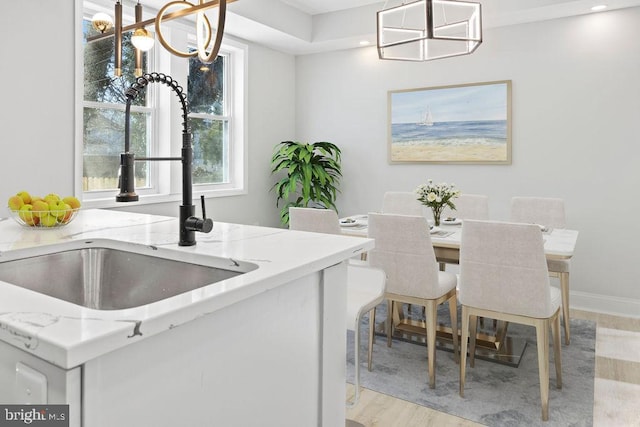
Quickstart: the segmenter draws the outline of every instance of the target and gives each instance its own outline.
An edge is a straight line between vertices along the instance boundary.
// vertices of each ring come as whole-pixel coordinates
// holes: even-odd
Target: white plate
[[[439,227],[435,226],[430,229],[430,233],[433,234],[437,232],[441,231],[441,229]]]
[[[346,222],[346,220],[340,220],[340,226],[343,227],[353,227],[359,225],[359,223],[356,219],[352,222]]]
[[[462,223],[462,219],[458,218],[454,218],[451,220],[447,219],[443,219],[441,222],[441,224],[448,225],[458,225]]]

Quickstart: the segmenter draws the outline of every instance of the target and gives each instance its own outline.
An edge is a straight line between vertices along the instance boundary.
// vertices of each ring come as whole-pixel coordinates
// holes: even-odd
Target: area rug
[[[537,360],[536,336],[534,327],[510,324],[509,334],[526,340],[527,344],[519,367],[511,367],[484,360],[476,360],[474,369],[467,366],[465,398],[459,396],[459,365],[455,363],[452,352],[437,349],[436,362],[436,389],[428,388],[428,370],[426,348],[422,345],[395,340],[390,348],[386,346],[386,338],[378,336],[374,345],[372,372],[366,369],[366,341],[368,326],[366,318],[362,323],[361,386],[388,395],[489,426],[563,426],[591,426],[593,418],[593,403],[596,324],[590,321],[571,319],[571,345],[562,345],[562,363],[563,389],[556,388],[553,352],[550,347],[550,365],[549,422],[541,421],[541,410]],[[348,332],[347,379],[353,384],[353,333]],[[381,304],[376,315],[376,324],[386,317],[385,304]],[[439,318],[448,325],[448,310],[440,309]]]

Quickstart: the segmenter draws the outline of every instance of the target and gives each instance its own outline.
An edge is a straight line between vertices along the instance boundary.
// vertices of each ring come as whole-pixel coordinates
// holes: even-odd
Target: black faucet
[[[191,246],[196,244],[195,231],[209,233],[213,227],[213,221],[206,217],[204,199],[201,195],[202,219],[195,217],[195,208],[192,201],[192,164],[193,158],[192,137],[188,124],[188,112],[186,96],[181,86],[171,77],[161,73],[152,72],[138,77],[133,85],[125,91],[126,100],[125,123],[125,152],[120,155],[120,192],[116,197],[116,202],[131,202],[138,201],[138,196],[135,192],[134,161],[182,161],[182,204],[179,209],[179,246]],[[183,123],[182,137],[183,143],[180,157],[135,157],[134,153],[130,153],[130,113],[131,103],[136,97],[148,84],[158,82],[167,85],[176,93],[181,103]]]

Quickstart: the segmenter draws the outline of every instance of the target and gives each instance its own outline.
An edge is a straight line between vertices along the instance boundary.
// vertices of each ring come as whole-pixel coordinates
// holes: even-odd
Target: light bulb
[[[92,25],[95,29],[101,33],[103,33],[112,28],[113,22],[112,18],[108,14],[101,12],[94,14],[92,21]]]
[[[134,32],[131,38],[131,42],[136,48],[142,51],[148,51],[153,47],[154,43],[154,39],[151,35],[146,29],[142,28],[137,28]]]
[[[205,15],[201,12],[196,13],[196,30],[197,50],[199,59],[203,62],[203,58],[206,59],[207,55],[206,49],[208,46],[211,36],[211,29],[208,21]]]

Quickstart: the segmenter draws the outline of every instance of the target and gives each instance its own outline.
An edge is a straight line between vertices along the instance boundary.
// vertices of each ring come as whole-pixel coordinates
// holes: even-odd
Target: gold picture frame
[[[402,90],[388,91],[388,157],[391,164],[412,163],[465,164],[486,164],[507,165],[511,164],[511,80],[496,81]]]

